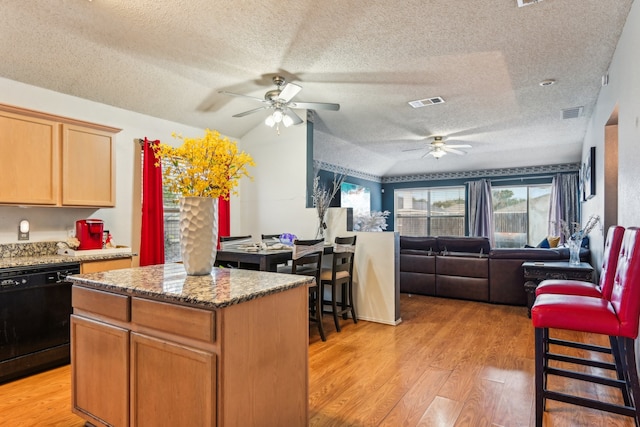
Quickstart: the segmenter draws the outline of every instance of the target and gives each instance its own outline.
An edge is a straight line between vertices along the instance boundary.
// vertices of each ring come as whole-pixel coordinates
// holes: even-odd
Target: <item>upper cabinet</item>
[[[115,206],[115,141],[114,134],[106,132],[78,126],[62,124],[62,205],[71,206],[98,206],[111,207]]]
[[[60,151],[59,136],[59,124],[52,121],[18,115],[0,111],[0,169],[2,176],[0,180],[0,203],[16,204],[57,205],[58,199],[60,178],[59,155]]]
[[[4,177],[0,180],[0,204],[90,207],[115,207],[115,136],[119,129],[0,104],[0,169]]]

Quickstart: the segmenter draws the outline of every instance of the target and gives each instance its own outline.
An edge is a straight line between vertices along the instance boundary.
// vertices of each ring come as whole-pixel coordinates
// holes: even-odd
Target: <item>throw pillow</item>
[[[548,236],[547,239],[550,248],[556,248],[558,245],[560,240],[560,236]]]
[[[535,247],[540,248],[550,248],[550,246],[549,242],[547,238],[545,238]]]

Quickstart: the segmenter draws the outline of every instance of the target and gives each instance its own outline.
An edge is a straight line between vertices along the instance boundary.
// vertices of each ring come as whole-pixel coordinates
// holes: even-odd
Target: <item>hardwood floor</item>
[[[344,320],[342,333],[336,333],[331,319],[325,315],[326,342],[322,342],[315,327],[310,328],[310,426],[506,426],[534,426],[533,393],[533,330],[524,308],[402,294],[401,299],[402,323],[396,327],[362,321],[357,324]],[[70,369],[66,366],[0,386],[0,426],[51,426],[80,427],[84,422],[70,412]],[[630,418],[555,402],[548,402],[544,420],[546,427],[590,426],[635,426]],[[618,393],[605,387],[552,378],[549,383],[552,387],[611,401],[619,401]],[[606,345],[606,339],[581,334],[552,331],[552,335],[575,339],[585,338]]]

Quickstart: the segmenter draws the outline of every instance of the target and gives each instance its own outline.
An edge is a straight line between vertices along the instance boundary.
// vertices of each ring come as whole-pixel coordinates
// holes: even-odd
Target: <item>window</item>
[[[535,245],[547,236],[549,207],[551,189],[551,185],[533,185],[529,186],[493,187],[492,193],[494,220],[494,230],[495,246],[501,248],[511,248],[522,247],[526,244]]]
[[[181,196],[180,194],[171,193],[163,184],[163,200],[164,222],[164,240],[165,262],[168,263],[181,261],[179,237],[179,206],[178,202]],[[141,171],[144,163],[144,153],[143,151],[141,163]]]
[[[395,229],[400,235],[411,236],[465,236],[465,187],[459,187],[426,188],[395,190]]]
[[[163,200],[164,222],[164,235],[165,263],[181,261],[179,233],[179,206],[178,202],[181,195],[170,192],[163,184]]]

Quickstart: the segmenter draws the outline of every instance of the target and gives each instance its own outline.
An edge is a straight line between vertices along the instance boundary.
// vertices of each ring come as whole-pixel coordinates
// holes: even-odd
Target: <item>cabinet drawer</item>
[[[130,297],[77,286],[74,285],[72,289],[72,306],[75,308],[115,319],[121,321],[126,322],[130,322]]]
[[[98,261],[90,261],[81,263],[81,274],[106,271],[119,269],[130,268],[131,266],[131,258],[123,258],[121,259],[117,259]]]
[[[138,325],[148,327],[180,336],[191,338],[207,342],[211,342],[215,341],[215,312],[211,311],[165,303],[138,298],[132,298],[132,322]]]

